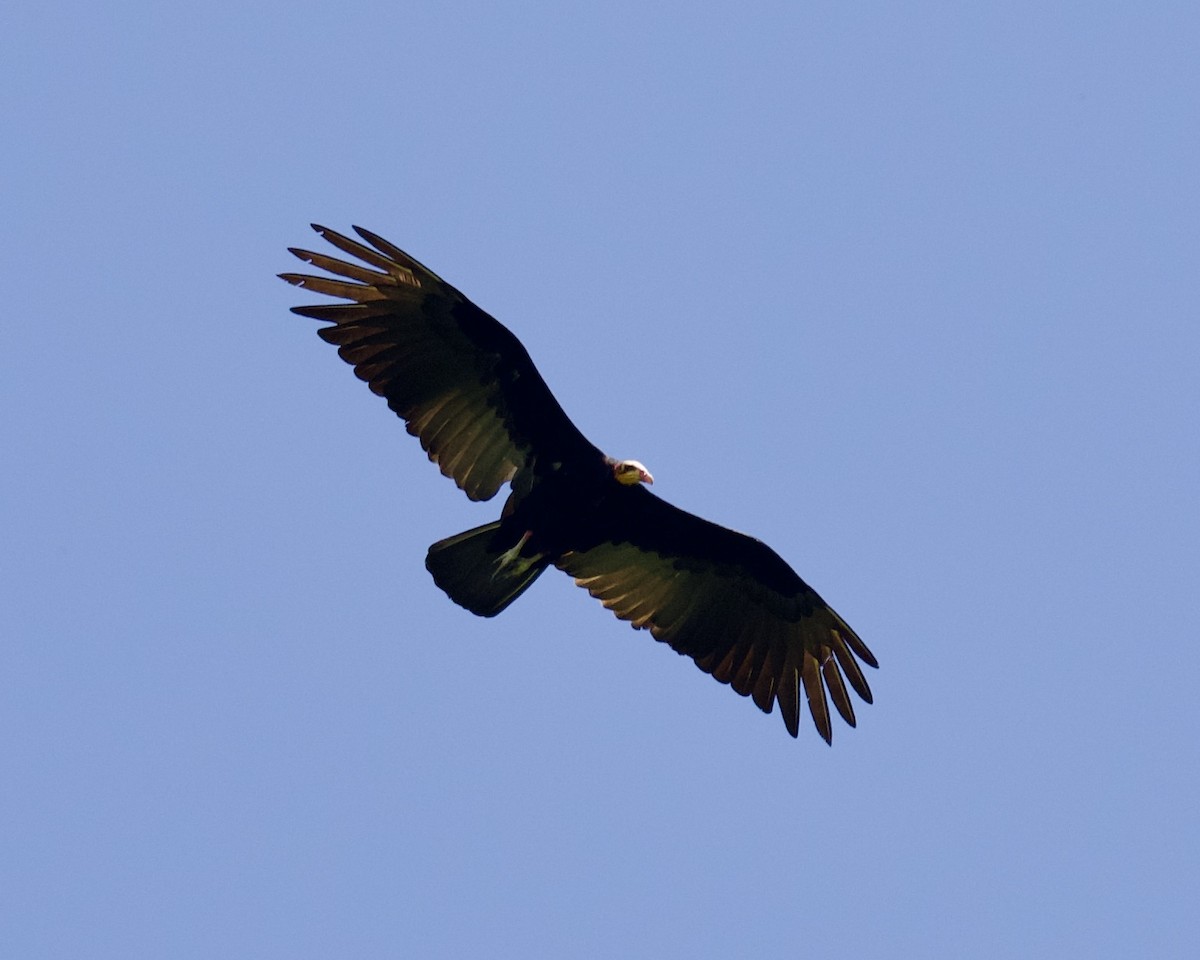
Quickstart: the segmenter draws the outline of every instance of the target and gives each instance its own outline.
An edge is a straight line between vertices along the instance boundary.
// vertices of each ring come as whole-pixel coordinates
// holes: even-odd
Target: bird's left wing
[[[313,229],[334,246],[360,262],[351,262],[293,247],[295,256],[336,276],[326,277],[289,273],[279,275],[291,284],[350,302],[291,308],[297,314],[334,323],[317,331],[323,339],[338,346],[340,355],[405,422],[432,460],[473,500],[489,500],[506,481],[519,486],[538,461],[564,461],[581,455],[602,456],[568,419],[516,336],[431,271],[386,240],[362,228],[354,228],[367,245],[315,224]]]
[[[777,701],[788,732],[794,737],[798,735],[801,688],[817,731],[829,743],[832,733],[826,692],[845,721],[853,727],[856,719],[845,681],[866,703],[873,699],[858,660],[876,668],[877,660],[856,633],[766,544],[683,511],[639,487],[619,490],[596,509],[578,548],[564,554],[558,565],[615,614],[693,659],[698,667],[769,713]]]

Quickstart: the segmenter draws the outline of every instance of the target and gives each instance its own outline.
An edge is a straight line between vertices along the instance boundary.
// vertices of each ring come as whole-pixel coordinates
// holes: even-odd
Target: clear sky
[[[8,958],[650,957],[1063,958],[1194,957],[1200,940],[1200,709],[1196,706],[1200,552],[1200,8],[1191,3],[405,3],[140,3],[10,3],[0,35],[0,256],[6,285],[0,377],[0,956]],[[848,619],[879,657],[874,703],[827,748],[806,721],[800,739],[551,572],[497,620],[478,620],[450,603],[422,568],[428,543],[496,516],[500,501],[473,506],[431,466],[400,423],[288,306],[309,299],[273,277],[296,266],[285,247],[320,244],[308,221],[365,225],[403,246],[516,331],[579,428],[611,454],[645,461],[663,498],[768,541]]]

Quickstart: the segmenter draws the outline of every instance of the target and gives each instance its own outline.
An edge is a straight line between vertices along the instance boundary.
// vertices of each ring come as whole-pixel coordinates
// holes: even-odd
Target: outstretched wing
[[[788,732],[798,736],[801,688],[817,731],[829,743],[832,736],[827,694],[844,720],[854,727],[855,715],[846,682],[868,704],[873,699],[858,660],[877,668],[877,660],[854,631],[767,544],[680,510],[640,487],[619,490],[604,501],[591,520],[578,548],[564,554],[557,565],[622,619],[692,658],[699,668],[770,713],[777,701]]]
[[[403,251],[364,228],[353,228],[370,247],[314,223],[313,230],[361,264],[291,247],[296,257],[336,276],[327,278],[286,272],[280,278],[306,289],[344,299],[349,303],[293,307],[294,313],[336,324],[319,330],[321,338],[339,347],[339,354],[406,423],[408,431],[419,438],[430,459],[473,500],[488,500],[509,480],[519,486],[540,460],[566,462],[577,456],[601,455],[572,424],[543,380],[522,344],[509,330]]]

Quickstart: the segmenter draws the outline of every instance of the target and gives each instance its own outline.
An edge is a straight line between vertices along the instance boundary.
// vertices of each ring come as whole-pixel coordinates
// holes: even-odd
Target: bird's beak
[[[642,470],[640,473],[639,479],[648,485],[651,485],[655,482],[652,476],[647,470]]]

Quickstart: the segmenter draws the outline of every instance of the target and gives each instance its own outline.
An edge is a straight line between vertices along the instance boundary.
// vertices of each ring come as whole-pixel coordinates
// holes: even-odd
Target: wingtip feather
[[[817,660],[810,651],[806,650],[803,655],[803,663],[801,675],[809,707],[809,711],[818,732],[828,744],[832,744],[832,727],[825,690]]]

